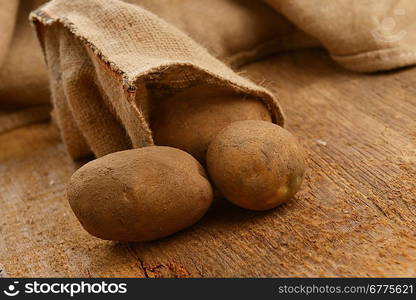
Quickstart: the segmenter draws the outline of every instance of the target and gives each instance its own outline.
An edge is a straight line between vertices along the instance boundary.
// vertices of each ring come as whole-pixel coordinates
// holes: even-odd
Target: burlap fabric
[[[39,44],[33,29],[30,25],[28,18],[29,13],[47,0],[4,0],[0,2],[0,101],[1,107],[20,107],[38,105],[43,105],[50,101],[47,71]]]
[[[319,40],[330,53],[333,59],[348,69],[360,72],[369,72],[387,70],[414,64],[416,60],[416,24],[414,20],[416,16],[416,6],[414,0],[336,0],[267,0],[268,3],[302,30]]]
[[[55,276],[59,277],[192,276],[197,277],[316,276],[415,276],[414,132],[412,128],[414,107],[413,81],[415,69],[381,76],[360,76],[336,67],[319,51],[303,51],[291,57],[283,56],[244,67],[242,75],[267,82],[274,93],[280,90],[282,102],[288,110],[290,130],[300,137],[309,155],[309,169],[303,189],[291,203],[279,209],[263,214],[247,212],[228,206],[208,216],[203,222],[181,234],[152,244],[113,244],[92,238],[83,230],[71,212],[66,199],[66,184],[74,169],[55,128],[45,123],[11,130],[24,124],[23,119],[33,122],[45,118],[47,112],[37,107],[0,113],[0,202],[2,206],[0,246],[0,276]],[[244,30],[240,30],[239,47],[226,48],[231,43],[230,36],[236,29],[226,22],[203,20],[201,16],[211,11],[204,0],[205,9],[200,8],[199,19],[184,12],[168,21],[168,12],[176,10],[174,5],[165,8],[164,15],[150,6],[146,8],[177,28],[220,60],[238,65],[256,59],[257,51],[250,51],[251,44],[243,44]],[[360,15],[359,4],[377,2],[360,0],[343,11],[343,18],[350,13],[348,29],[369,32],[368,28],[359,27],[359,17],[372,20],[371,30],[382,27],[387,37],[403,31],[407,34],[395,42],[390,41],[398,53],[410,45],[413,31],[400,23],[404,16],[411,17],[409,8],[405,7],[405,15],[400,1],[376,1],[386,6],[385,13],[374,18]],[[25,58],[13,60],[27,78],[41,74],[47,82],[47,71],[40,73],[37,65],[43,64],[40,48],[26,41]],[[304,36],[309,46],[320,44],[270,8],[271,16],[278,16],[287,30],[285,42],[288,49],[297,47],[298,35]],[[10,45],[16,37],[14,26],[21,26],[13,20],[12,31],[7,34],[5,17],[14,14],[2,13],[0,20],[0,38],[8,37],[8,46],[1,41],[3,66],[10,63],[3,55],[12,56]],[[49,97],[35,97],[39,85],[28,93],[27,101],[19,103],[22,92],[15,86],[15,92],[0,98],[0,107],[6,102],[30,106]],[[213,28],[227,34],[209,41],[203,36],[212,32]],[[256,24],[265,25],[256,19],[246,31],[260,36]],[[241,60],[226,60],[240,49],[247,55]],[[326,37],[343,41],[343,28]],[[251,9],[240,9],[245,22],[251,19]],[[385,57],[381,55],[372,70],[382,69]],[[397,55],[388,60],[391,68],[399,67]],[[267,56],[269,34],[260,41]],[[384,20],[395,20],[397,26],[383,27]],[[20,19],[29,34],[33,34],[25,17]],[[12,0],[0,1],[2,9],[8,5],[13,9]],[[243,1],[224,1],[243,8]],[[28,62],[28,57],[39,57],[35,65]],[[330,20],[318,14],[310,20]],[[279,35],[272,44],[279,52]],[[198,22],[208,24],[206,28],[195,29]],[[17,7],[19,12],[31,0],[20,0],[25,4]],[[96,19],[92,9],[86,18]],[[347,57],[350,48],[349,44],[344,49]],[[315,8],[303,6],[302,12]],[[219,19],[232,17],[218,14]],[[89,47],[80,41],[81,48]],[[13,72],[1,77],[14,76]]]
[[[163,1],[141,0],[94,0],[52,1],[32,14],[48,65],[48,75],[34,34],[27,21],[28,12],[47,0],[3,1],[0,7],[2,30],[0,34],[0,100],[3,106],[20,106],[37,105],[49,102],[49,84],[59,126],[70,154],[76,159],[93,153],[98,156],[115,151],[152,144],[152,137],[146,119],[153,102],[168,96],[181,89],[204,83],[227,86],[244,94],[256,97],[268,104],[276,123],[283,124],[282,112],[274,96],[261,87],[253,84],[233,71],[231,67],[240,66],[277,52],[299,48],[322,46],[327,48],[333,58],[348,69],[365,72],[384,70],[415,64],[416,58],[413,47],[416,43],[413,17],[416,13],[412,0],[326,1],[278,0],[259,1],[213,0],[208,4],[201,0],[177,0]]]
[[[276,123],[283,125],[283,116],[274,96],[261,87],[254,84],[240,76],[210,54],[206,50],[183,33],[148,11],[138,6],[112,0],[92,0],[58,1],[50,3],[32,14],[49,66],[53,100],[62,134],[69,152],[75,160],[90,154],[90,150],[97,156],[134,147],[152,145],[153,141],[148,122],[148,114],[153,102],[170,95],[178,90],[205,83],[220,86],[226,86],[243,94],[259,98],[267,104]],[[89,17],[94,11],[94,18]]]

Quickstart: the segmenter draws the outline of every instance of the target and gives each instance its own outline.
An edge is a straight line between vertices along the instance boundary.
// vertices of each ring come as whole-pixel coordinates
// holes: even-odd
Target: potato
[[[151,127],[153,134],[155,144],[169,146],[181,149],[191,154],[204,165],[206,153],[208,145],[212,138],[224,128],[235,121],[246,120],[258,120],[271,121],[271,116],[265,104],[260,100],[250,98],[246,98],[232,90],[210,85],[203,85],[187,89],[161,102],[152,113],[151,120]]]
[[[213,199],[213,192],[204,170],[197,160],[190,155],[178,149],[167,147],[152,146],[143,148],[123,151],[110,154],[92,161],[83,166],[72,175],[68,189],[68,195],[70,206],[84,228],[91,234],[102,239],[124,241],[149,241],[170,235],[195,223],[206,213]]]
[[[301,185],[305,169],[305,163],[302,149],[295,138],[286,130],[275,124],[268,122],[251,120],[234,122],[218,134],[209,145],[207,153],[207,164],[208,172],[214,184],[228,200],[241,207],[253,210],[265,210],[273,208],[288,200],[297,192]]]

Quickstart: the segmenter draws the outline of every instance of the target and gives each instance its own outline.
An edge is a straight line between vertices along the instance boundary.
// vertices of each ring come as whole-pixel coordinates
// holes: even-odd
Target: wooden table
[[[308,154],[308,170],[302,191],[289,203],[269,212],[252,212],[241,209],[225,202],[220,204],[195,226],[171,237],[151,243],[117,243],[99,240],[90,236],[83,230],[70,209],[65,196],[65,185],[74,168],[54,127],[47,122],[7,131],[0,135],[0,263],[2,276],[109,276],[169,277],[324,276],[416,276],[416,68],[380,74],[362,75],[346,71],[331,61],[323,51],[308,50],[279,56],[246,67],[240,72],[278,93],[287,116],[287,128],[300,138]]]

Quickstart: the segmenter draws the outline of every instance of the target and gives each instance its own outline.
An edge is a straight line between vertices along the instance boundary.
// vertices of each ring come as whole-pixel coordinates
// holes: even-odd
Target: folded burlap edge
[[[372,51],[364,52],[352,55],[337,55],[331,54],[331,57],[338,63],[348,70],[365,73],[384,71],[415,65],[416,63],[416,53],[414,50],[402,47],[395,47],[393,48],[377,49]]]

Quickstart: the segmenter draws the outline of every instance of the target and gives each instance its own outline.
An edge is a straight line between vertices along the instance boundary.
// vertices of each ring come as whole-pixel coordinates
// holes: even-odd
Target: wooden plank
[[[35,125],[0,134],[0,202],[2,209],[0,213],[0,262],[9,276],[145,276],[149,277],[314,276],[416,276],[416,117],[416,68],[373,75],[363,75],[345,71],[333,63],[323,51],[313,50],[283,55],[248,66],[240,72],[276,92],[280,97],[287,116],[287,128],[300,138],[308,154],[308,170],[303,189],[290,203],[269,212],[250,212],[224,202],[219,203],[195,226],[171,237],[149,243],[116,243],[97,240],[85,233],[72,214],[65,198],[65,183],[74,169],[59,139],[59,133],[47,124]]]
[[[129,253],[128,247],[94,239],[84,232],[73,215],[67,202],[65,190],[66,183],[74,168],[59,138],[59,133],[48,124],[41,124],[18,129],[1,135],[0,140],[1,149],[0,154],[0,201],[1,205],[0,220],[1,231],[0,246],[0,262],[3,266],[3,271],[9,276],[71,276],[115,276],[123,274],[125,276],[142,276],[143,273],[135,258]]]

